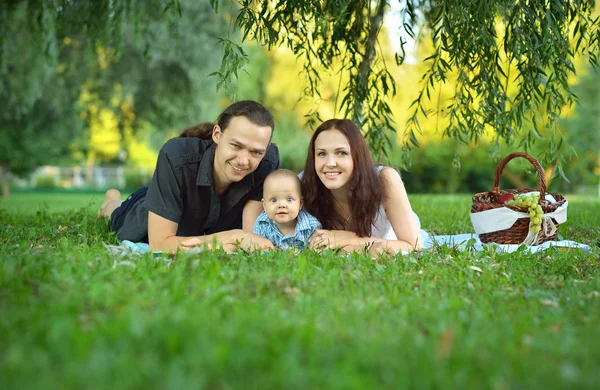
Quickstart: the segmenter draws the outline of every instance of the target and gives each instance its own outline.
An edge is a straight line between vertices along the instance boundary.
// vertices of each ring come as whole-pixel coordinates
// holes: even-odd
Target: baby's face
[[[264,183],[263,194],[263,206],[269,218],[279,224],[284,224],[295,220],[302,206],[301,198],[301,194],[299,190],[298,185],[293,178],[287,177],[280,177],[269,180]]]

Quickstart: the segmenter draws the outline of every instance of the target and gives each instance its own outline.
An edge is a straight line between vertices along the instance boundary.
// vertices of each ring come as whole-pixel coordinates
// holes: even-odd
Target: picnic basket
[[[516,206],[500,203],[499,199],[503,194],[510,193],[514,195],[531,192],[536,190],[528,188],[499,190],[500,177],[503,170],[509,161],[517,157],[521,157],[526,159],[534,166],[537,171],[540,183],[539,190],[539,202],[544,214],[552,212],[565,203],[566,199],[560,194],[547,192],[547,185],[544,174],[544,170],[536,159],[527,153],[521,152],[514,152],[505,157],[499,164],[495,173],[493,188],[488,192],[484,192],[476,194],[472,197],[472,202],[471,213],[476,213],[497,208],[506,207],[518,212],[528,213],[527,207]],[[508,229],[485,233],[479,235],[480,241],[484,243],[494,242],[500,244],[522,244],[529,232],[530,217],[526,218],[520,218]],[[550,235],[546,235],[543,230],[539,234],[538,238],[533,245],[537,245],[556,238],[556,231]],[[551,194],[555,199],[557,203],[551,203],[545,199],[545,194]],[[558,228],[558,223],[552,217],[552,220]]]

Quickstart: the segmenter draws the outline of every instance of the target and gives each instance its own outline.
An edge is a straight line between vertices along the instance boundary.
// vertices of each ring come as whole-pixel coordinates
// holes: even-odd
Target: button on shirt
[[[125,218],[123,226],[119,231],[119,239],[135,241],[147,240],[148,216],[149,211],[178,224],[177,236],[196,236],[234,229],[242,228],[242,213],[245,203],[249,200],[261,201],[264,178],[279,166],[279,154],[276,145],[271,144],[256,170],[244,177],[241,181],[232,183],[223,194],[218,195],[214,189],[213,170],[216,145],[212,141],[191,137],[171,139],[164,145],[159,154],[156,168],[145,198],[135,204]]]
[[[282,249],[293,248],[304,249],[308,247],[308,240],[315,230],[321,229],[321,223],[313,216],[303,209],[299,211],[297,223],[294,234],[283,235],[279,230],[275,222],[269,219],[265,211],[260,214],[255,223],[253,232],[268,239],[277,247]]]

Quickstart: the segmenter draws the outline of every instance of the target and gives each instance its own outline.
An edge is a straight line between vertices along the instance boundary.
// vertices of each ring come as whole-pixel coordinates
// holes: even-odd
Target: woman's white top
[[[371,233],[371,237],[379,238],[389,240],[397,240],[397,237],[389,220],[383,205],[381,202],[374,224],[373,222]],[[428,233],[421,228],[421,223],[419,217],[413,210],[413,214],[416,221],[417,225],[420,230],[422,243],[428,238]],[[380,174],[384,166],[376,166],[377,173]]]
[[[373,222],[371,233],[371,237],[379,238],[389,240],[397,240],[397,237],[388,218],[384,208],[383,203],[381,203],[374,223]],[[420,220],[416,213],[413,212],[414,217],[421,232],[421,239],[425,241],[428,237],[428,233],[421,228]],[[384,166],[379,165],[375,167],[378,174],[380,174]],[[302,179],[303,173],[301,171],[298,175],[299,178]]]

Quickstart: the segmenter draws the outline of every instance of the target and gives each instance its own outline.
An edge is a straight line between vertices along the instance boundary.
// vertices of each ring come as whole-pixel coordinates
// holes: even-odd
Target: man
[[[270,143],[274,127],[273,118],[269,111],[255,101],[242,101],[233,104],[223,111],[214,126],[204,124],[204,130],[197,137],[175,138],[168,141],[160,151],[155,171],[150,186],[139,190],[122,203],[118,190],[108,190],[99,214],[111,217],[110,228],[117,232],[120,240],[141,241],[148,240],[151,251],[175,252],[180,248],[187,248],[202,244],[212,249],[215,244],[229,250],[273,247],[269,240],[252,233],[254,222],[262,210],[262,188],[265,177],[279,166],[278,149]]]

